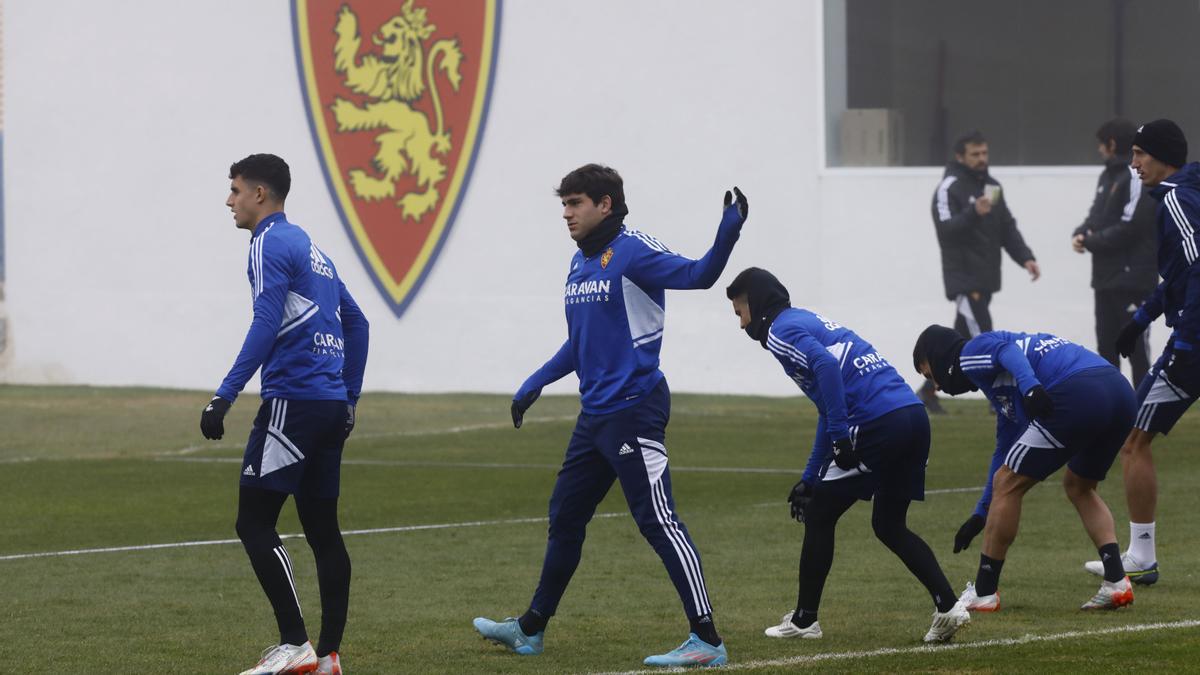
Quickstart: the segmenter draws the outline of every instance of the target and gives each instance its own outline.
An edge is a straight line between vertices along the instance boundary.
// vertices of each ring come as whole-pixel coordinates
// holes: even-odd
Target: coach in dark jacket
[[[976,131],[957,140],[954,148],[956,160],[949,164],[933,198],[932,214],[940,246],[946,297],[956,302],[955,328],[968,339],[993,329],[989,309],[991,296],[1001,288],[1001,247],[1017,263],[1025,268],[1036,281],[1040,275],[1038,264],[1019,232],[999,183],[988,172],[988,145],[983,135]]]
[[[1098,180],[1093,202],[1086,219],[1073,233],[1072,245],[1078,253],[1092,252],[1092,287],[1094,291],[1098,353],[1115,366],[1121,368],[1115,344],[1117,336],[1141,303],[1155,288],[1158,282],[1155,225],[1155,202],[1142,194],[1141,181],[1129,165],[1136,126],[1128,120],[1114,119],[1101,126],[1096,135],[1105,166]],[[1135,386],[1149,370],[1149,346],[1147,337],[1144,333],[1130,358]]]

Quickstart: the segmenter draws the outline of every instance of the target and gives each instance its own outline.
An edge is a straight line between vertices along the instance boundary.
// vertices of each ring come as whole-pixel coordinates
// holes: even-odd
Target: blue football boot
[[[517,654],[522,655],[540,655],[543,651],[543,641],[544,631],[540,631],[532,636],[527,636],[520,628],[517,619],[510,617],[501,622],[497,622],[479,616],[472,621],[476,630],[486,639],[505,646]]]
[[[669,667],[714,667],[726,664],[728,660],[727,650],[723,643],[718,646],[713,646],[702,640],[695,633],[689,633],[689,638],[677,648],[666,654],[648,656],[643,663],[648,666]]]

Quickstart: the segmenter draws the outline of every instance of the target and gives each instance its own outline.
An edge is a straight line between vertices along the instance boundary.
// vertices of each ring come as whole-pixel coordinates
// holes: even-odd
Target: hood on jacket
[[[779,313],[790,307],[790,297],[787,290],[773,274],[761,268],[751,267],[738,274],[726,290],[727,298],[733,300],[744,294],[747,296],[751,319],[745,330],[749,337],[760,342],[765,347],[770,327]]]

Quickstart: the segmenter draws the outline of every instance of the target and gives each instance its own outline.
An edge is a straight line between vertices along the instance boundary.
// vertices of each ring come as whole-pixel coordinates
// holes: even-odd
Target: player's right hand
[[[723,227],[730,225],[740,228],[744,223],[748,216],[748,202],[744,194],[735,186],[731,192],[727,191],[724,197],[723,215],[721,225]]]
[[[200,424],[201,432],[206,439],[213,440],[220,440],[224,433],[223,419],[233,403],[215,395],[203,411]]]
[[[806,512],[807,506],[811,501],[814,489],[812,485],[806,481],[802,479],[795,484],[791,490],[788,499],[791,515],[794,519],[801,523],[805,523]]]
[[[1023,404],[1025,411],[1030,419],[1042,419],[1053,413],[1054,405],[1052,398],[1041,385],[1035,385],[1023,396]]]
[[[849,437],[843,437],[832,442],[833,459],[836,466],[842,470],[849,471],[858,467],[861,461],[853,442]]]
[[[1130,357],[1134,350],[1138,339],[1145,330],[1145,326],[1134,320],[1130,320],[1121,330],[1118,336],[1115,344],[1116,348],[1120,355],[1127,358]]]
[[[539,388],[522,394],[520,391],[514,398],[511,407],[511,412],[514,428],[518,429],[522,426],[524,414],[532,405],[540,395],[542,389]]]
[[[977,535],[984,529],[986,522],[986,518],[977,514],[973,513],[963,524],[956,533],[954,540],[954,547],[953,552],[956,554],[968,548],[973,538]]]

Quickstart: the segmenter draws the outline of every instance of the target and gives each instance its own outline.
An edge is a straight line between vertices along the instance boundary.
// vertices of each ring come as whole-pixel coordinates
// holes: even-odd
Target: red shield
[[[401,315],[428,274],[450,230],[468,184],[486,118],[500,25],[499,0],[292,0],[297,60],[310,124],[329,187],[344,224],[374,281],[397,315]]]

